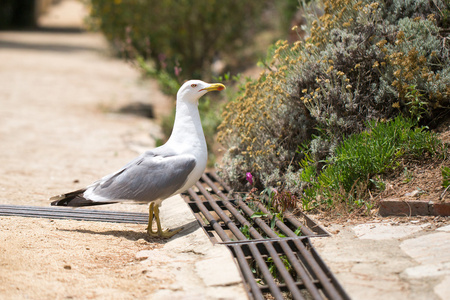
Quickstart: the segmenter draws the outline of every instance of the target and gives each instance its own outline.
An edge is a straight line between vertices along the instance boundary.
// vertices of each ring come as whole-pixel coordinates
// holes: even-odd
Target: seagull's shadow
[[[140,232],[129,230],[118,230],[96,231],[84,229],[58,229],[61,231],[72,232],[76,232],[88,234],[103,235],[108,235],[127,239],[133,241],[137,241],[143,239],[148,242],[163,244],[170,240],[181,236],[185,236],[193,232],[199,228],[197,221],[192,221],[184,225],[174,228],[170,228],[171,231],[176,230],[181,228],[182,230],[169,239],[154,237],[149,236],[146,232]]]

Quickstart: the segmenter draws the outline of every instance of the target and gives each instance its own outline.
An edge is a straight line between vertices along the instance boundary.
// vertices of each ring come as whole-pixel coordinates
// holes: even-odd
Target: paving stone
[[[450,226],[442,227],[438,230],[430,230],[430,224],[398,225],[386,223],[371,223],[352,226],[332,225],[326,228],[331,232],[336,232],[332,237],[311,239],[316,249],[352,299],[371,300],[385,299],[400,300],[420,300],[424,299],[431,300],[448,299],[450,285],[446,279],[450,271],[449,248]]]
[[[136,259],[146,259],[141,262],[146,269],[146,277],[157,281],[161,275],[170,276],[168,283],[150,297],[154,299],[246,299],[246,293],[244,289],[243,282],[230,251],[223,245],[213,245],[209,239],[198,225],[188,206],[180,196],[174,196],[164,201],[161,208],[162,226],[172,229],[183,226],[183,230],[165,243],[162,248],[151,250],[142,250],[136,254]]]
[[[421,265],[418,266],[405,269],[402,275],[405,276],[412,278],[416,278],[418,279],[426,277],[435,277],[445,275],[450,275],[450,262],[446,262],[448,263],[429,264]]]
[[[423,228],[429,224],[421,225],[397,225],[378,223],[368,223],[366,224],[361,224],[354,227],[353,230],[355,232],[356,236],[362,239],[384,240],[385,239],[398,239],[406,237],[419,231],[423,229]]]
[[[207,286],[224,286],[235,285],[243,282],[239,273],[234,264],[230,262],[229,253],[220,253],[221,252],[218,248],[216,251],[220,255],[199,261],[195,263],[196,270],[198,274],[202,279]],[[224,249],[221,247],[225,252],[228,252],[228,249]]]
[[[446,276],[439,284],[435,286],[434,290],[436,294],[440,297],[441,300],[445,300],[449,299],[450,291],[450,276]]]
[[[444,226],[437,229],[439,231],[443,231],[450,232],[450,225],[446,225],[448,226]]]
[[[406,240],[401,243],[400,248],[418,262],[422,264],[430,264],[445,263],[450,262],[450,233],[446,232],[439,232],[430,234],[411,239]]]

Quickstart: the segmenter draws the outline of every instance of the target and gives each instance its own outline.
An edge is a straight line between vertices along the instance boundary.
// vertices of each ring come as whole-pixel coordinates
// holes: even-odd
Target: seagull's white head
[[[177,94],[177,101],[188,102],[198,104],[198,99],[202,96],[208,92],[213,91],[220,91],[226,88],[223,84],[217,83],[210,84],[199,80],[189,80],[182,85]]]

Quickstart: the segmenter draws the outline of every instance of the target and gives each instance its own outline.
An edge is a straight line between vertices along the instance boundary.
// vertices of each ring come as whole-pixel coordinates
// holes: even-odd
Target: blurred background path
[[[140,152],[142,147],[154,147],[154,138],[160,137],[159,125],[152,119],[116,114],[117,109],[133,103],[145,103],[154,107],[156,115],[160,115],[170,108],[172,101],[160,93],[155,83],[149,80],[141,80],[139,72],[123,61],[109,56],[107,44],[101,34],[82,32],[82,21],[87,12],[80,1],[68,0],[60,2],[39,20],[40,31],[0,31],[0,102],[0,137],[2,141],[0,148],[0,162],[4,171],[0,176],[2,187],[1,203],[10,202],[17,204],[47,205],[46,199],[53,194],[84,186],[101,176],[117,169]]]

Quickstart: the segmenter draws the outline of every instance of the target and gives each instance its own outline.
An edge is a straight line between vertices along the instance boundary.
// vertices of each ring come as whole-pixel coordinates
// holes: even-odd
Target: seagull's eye
[[[197,84],[191,84],[192,89],[193,88],[197,87]]]

